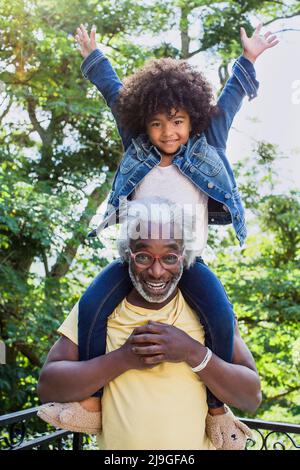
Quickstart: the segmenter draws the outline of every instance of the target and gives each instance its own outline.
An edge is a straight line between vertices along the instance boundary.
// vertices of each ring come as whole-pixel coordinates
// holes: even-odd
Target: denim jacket
[[[241,106],[243,98],[246,94],[250,100],[256,97],[259,84],[256,79],[255,70],[252,63],[241,55],[234,63],[231,76],[227,82],[218,100],[219,113],[211,119],[209,127],[199,135],[190,137],[186,144],[181,146],[174,156],[172,162],[191,182],[208,196],[208,223],[217,225],[232,224],[241,247],[247,235],[244,210],[231,166],[225,154],[228,133],[234,117]],[[114,115],[123,144],[125,152],[115,175],[108,201],[108,205],[102,223],[88,236],[96,236],[103,228],[118,222],[118,217],[121,200],[130,199],[135,188],[152,169],[160,163],[161,157],[160,153],[156,147],[152,145],[146,134],[135,136],[130,135],[119,126],[118,117],[114,111],[114,105],[122,84],[106,56],[97,48],[82,62],[81,69],[84,77],[90,80],[100,91]]]

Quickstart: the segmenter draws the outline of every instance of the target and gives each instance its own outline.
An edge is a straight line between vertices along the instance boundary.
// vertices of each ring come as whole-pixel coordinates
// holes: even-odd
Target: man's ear
[[[126,249],[123,257],[124,261],[128,263],[129,265],[130,258],[129,249],[130,248]]]

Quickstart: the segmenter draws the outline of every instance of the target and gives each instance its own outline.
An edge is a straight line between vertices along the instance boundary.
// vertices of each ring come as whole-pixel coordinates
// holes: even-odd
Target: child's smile
[[[182,144],[185,145],[189,138],[191,128],[191,124],[189,114],[183,109],[180,108],[176,111],[173,107],[171,117],[165,112],[155,114],[147,124],[147,133],[152,144],[156,146],[162,155],[162,161],[165,156],[168,161],[175,154]]]

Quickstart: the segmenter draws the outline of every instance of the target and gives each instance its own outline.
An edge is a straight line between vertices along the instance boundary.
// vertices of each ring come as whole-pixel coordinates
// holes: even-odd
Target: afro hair
[[[122,127],[126,129],[130,134],[136,136],[146,132],[146,124],[155,114],[165,112],[171,117],[173,109],[184,109],[189,115],[191,122],[191,135],[198,135],[208,127],[211,116],[217,113],[218,109],[214,102],[212,87],[202,74],[186,61],[169,58],[149,60],[146,64],[124,80],[124,85],[119,94],[116,104],[116,109]]]

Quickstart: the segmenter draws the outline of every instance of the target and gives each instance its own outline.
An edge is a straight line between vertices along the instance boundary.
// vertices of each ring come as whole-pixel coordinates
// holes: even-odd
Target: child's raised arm
[[[248,38],[246,31],[242,26],[240,29],[240,35],[241,41],[243,48],[243,56],[245,57],[253,63],[255,63],[256,59],[266,50],[273,47],[279,43],[279,41],[275,35],[274,36],[270,30],[263,35],[259,35],[262,28],[262,22],[256,28],[252,36]]]
[[[95,85],[102,95],[113,113],[124,148],[126,149],[131,142],[132,136],[128,134],[128,132],[120,126],[118,117],[114,110],[114,105],[119,94],[119,92],[123,85],[116,72],[107,58],[97,46],[96,41],[96,28],[93,27],[89,36],[87,31],[83,25],[81,24],[77,31],[75,38],[78,44],[78,49],[84,59],[81,68],[84,77],[90,80]]]
[[[205,133],[209,144],[217,148],[225,149],[227,141],[229,129],[236,114],[241,107],[242,101],[246,94],[250,100],[256,97],[259,84],[256,79],[256,73],[253,65],[258,57],[266,50],[278,44],[279,40],[269,31],[262,35],[260,33],[262,26],[260,23],[256,28],[252,36],[248,37],[243,27],[240,32],[241,41],[243,48],[243,54],[236,61],[233,66],[232,75],[227,82],[218,100],[219,113],[211,119],[211,124]]]

